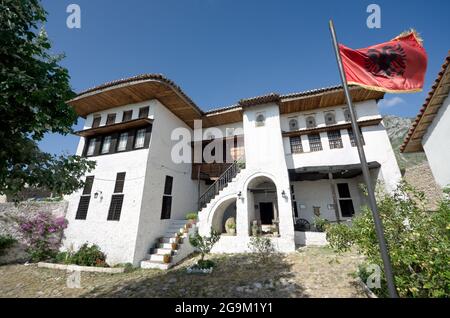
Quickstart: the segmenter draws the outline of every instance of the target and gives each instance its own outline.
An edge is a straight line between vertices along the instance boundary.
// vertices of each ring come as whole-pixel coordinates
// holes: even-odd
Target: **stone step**
[[[161,262],[145,260],[141,262],[141,268],[146,269],[155,269],[166,270],[172,267],[172,264],[166,264]]]
[[[170,249],[166,248],[156,248],[158,249],[154,249],[153,254],[164,255],[172,255],[175,250]]]
[[[178,243],[179,239],[175,236],[176,237],[164,237],[159,240],[159,243]]]
[[[172,243],[159,243],[158,245],[157,243],[157,248],[170,249],[172,249]]]
[[[150,261],[154,261],[164,263],[164,258],[168,255],[152,254],[151,254],[149,259]],[[171,254],[170,257],[169,264],[171,259]]]

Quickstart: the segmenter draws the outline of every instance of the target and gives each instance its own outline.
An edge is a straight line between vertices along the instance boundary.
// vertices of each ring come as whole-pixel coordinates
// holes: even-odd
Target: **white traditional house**
[[[223,235],[212,251],[218,253],[248,252],[248,243],[256,228],[269,236],[279,252],[293,252],[297,243],[308,243],[308,229],[313,229],[315,219],[319,217],[333,222],[351,219],[366,201],[360,186],[363,180],[342,88],[338,86],[287,95],[272,94],[243,100],[232,106],[203,112],[177,85],[162,76],[149,74],[111,82],[83,92],[69,102],[80,116],[86,118],[84,130],[78,132],[80,139],[77,154],[96,161],[98,166],[86,177],[86,187],[71,195],[67,217],[69,222],[64,243],[66,249],[77,248],[85,242],[98,244],[107,254],[109,263],[131,263],[145,267],[168,268],[193,251],[186,239],[180,241],[176,234],[185,224],[185,216],[188,212],[199,211],[198,230],[207,236],[212,228]],[[376,102],[384,97],[384,93],[351,86],[351,94],[355,103],[359,126],[363,136],[373,182],[381,181],[389,192],[396,186],[401,175]],[[233,236],[225,227],[225,222],[231,218],[236,220],[236,232]],[[183,147],[183,135],[189,138]]]
[[[405,153],[418,152],[425,152],[434,177],[437,183],[442,187],[450,185],[450,144],[449,140],[450,132],[450,99],[449,95],[450,89],[450,50],[435,81],[435,82],[407,135],[400,150]]]

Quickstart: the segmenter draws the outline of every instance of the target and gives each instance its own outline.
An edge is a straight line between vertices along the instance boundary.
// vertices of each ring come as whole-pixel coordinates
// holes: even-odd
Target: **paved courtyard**
[[[217,266],[211,275],[187,275],[185,268],[196,261],[199,257],[192,257],[169,271],[149,270],[138,269],[128,273],[118,274],[81,273],[81,289],[67,288],[67,272],[40,268],[35,265],[12,265],[0,266],[0,297],[220,297],[237,297],[241,298],[250,297],[366,297],[352,275],[363,258],[353,253],[338,255],[328,248],[309,247],[302,248],[289,255],[276,255],[265,265],[248,255],[210,255],[209,258],[216,262]]]

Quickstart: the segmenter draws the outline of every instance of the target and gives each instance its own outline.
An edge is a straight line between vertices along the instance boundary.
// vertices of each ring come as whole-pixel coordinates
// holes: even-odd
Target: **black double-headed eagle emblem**
[[[368,58],[365,63],[366,70],[377,76],[393,77],[398,76],[403,76],[406,68],[406,54],[404,50],[400,44],[393,46],[388,45],[382,47],[378,49],[369,49],[367,52]]]

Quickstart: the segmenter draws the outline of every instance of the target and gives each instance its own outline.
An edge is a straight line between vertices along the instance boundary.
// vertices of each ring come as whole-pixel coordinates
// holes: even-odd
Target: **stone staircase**
[[[240,172],[245,168],[245,159],[242,157],[234,162],[206,191],[202,195],[199,200],[199,211],[200,211],[207,207],[208,204],[220,195],[225,189],[230,187],[235,181]]]
[[[151,249],[150,249],[146,259],[141,262],[141,268],[147,269],[154,268],[164,270],[168,269],[175,265],[194,252],[194,249],[189,242],[189,236],[195,232],[195,225],[190,224],[187,220],[173,220],[163,237],[159,238]]]

